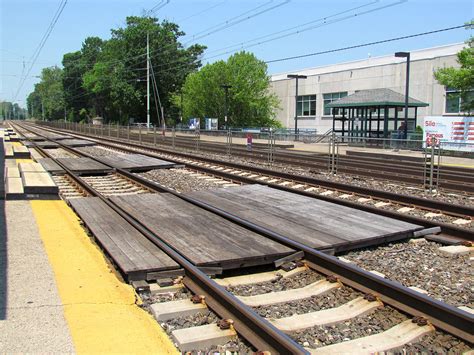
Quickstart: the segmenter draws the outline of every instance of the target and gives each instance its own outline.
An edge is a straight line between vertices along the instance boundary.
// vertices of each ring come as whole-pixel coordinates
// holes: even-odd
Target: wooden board
[[[69,169],[76,173],[81,174],[94,174],[105,173],[113,171],[113,169],[92,159],[88,158],[58,158],[57,161],[61,163]]]
[[[28,147],[32,147],[36,146],[41,147],[46,149],[51,148],[58,148],[59,146],[59,144],[55,142],[49,141],[34,141],[36,142],[29,141],[25,141],[23,144]]]
[[[192,192],[187,195],[224,210],[232,214],[314,248],[321,249],[333,249],[337,251],[341,251],[392,240],[402,239],[413,235],[414,231],[422,229],[424,227],[413,224],[320,200],[259,185],[246,185],[240,187]]]
[[[79,147],[92,146],[96,145],[96,143],[88,140],[78,139],[63,139],[65,140],[61,140],[60,143],[70,147]]]
[[[103,157],[100,158],[103,163],[111,166],[115,168],[128,169],[135,171],[144,171],[153,169],[164,168],[169,168],[176,167],[177,164],[167,161],[147,156],[140,154],[122,154],[122,155]]]
[[[238,268],[244,266],[260,265],[272,263],[273,261],[293,252],[293,250],[237,225],[218,216],[188,203],[175,196],[165,193],[156,193],[154,194],[146,194],[111,197],[111,200],[144,224],[166,242],[196,265],[220,267],[224,269]]]
[[[82,198],[73,199],[69,201],[72,207],[102,246],[126,276],[129,281],[134,280],[147,279],[147,274],[160,271],[178,269],[179,265],[157,247],[144,236],[131,226],[120,216],[97,197]]]
[[[64,169],[56,163],[53,159],[49,158],[40,158],[42,159],[37,159],[37,162],[41,164],[45,170],[51,173],[57,173],[55,174],[61,173],[65,173]]]

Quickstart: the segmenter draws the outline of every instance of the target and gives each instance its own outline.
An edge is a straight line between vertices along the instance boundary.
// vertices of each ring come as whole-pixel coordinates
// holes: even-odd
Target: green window
[[[332,115],[331,108],[326,106],[328,105],[328,104],[341,98],[346,97],[348,93],[346,92],[338,92],[334,93],[331,93],[323,94],[324,106],[324,116],[328,116]],[[338,110],[336,108],[336,114],[338,114]]]
[[[463,100],[461,96],[459,91],[453,88],[447,87],[446,88],[446,100],[445,113],[462,113],[463,111],[462,104],[463,106]],[[467,101],[472,101],[474,98],[474,91],[471,91],[467,93],[467,98],[466,96]]]
[[[298,96],[297,101],[297,115],[298,117],[302,117],[315,116],[316,114],[316,95],[301,95],[303,96]]]

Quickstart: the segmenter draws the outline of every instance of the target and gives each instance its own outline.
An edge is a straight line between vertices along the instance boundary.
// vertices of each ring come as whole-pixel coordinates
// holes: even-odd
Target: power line
[[[250,43],[284,33],[293,30],[295,30],[308,25],[321,22],[325,22],[329,19],[349,12],[378,3],[381,0],[373,0],[371,2],[339,12],[312,20],[303,24],[291,27],[254,38],[248,40],[240,43],[224,47],[208,52],[209,54],[236,47],[243,48],[244,44]],[[298,34],[307,30],[307,29],[304,28],[302,29],[292,33],[294,34]]]
[[[161,0],[152,8],[146,12],[146,16],[151,17],[152,13],[153,14],[165,6],[171,1],[169,0]]]
[[[247,48],[256,46],[283,38],[293,35],[297,35],[303,32],[313,29],[348,20],[354,17],[359,17],[366,14],[377,11],[406,2],[408,0],[399,0],[390,4],[381,6],[365,11],[357,12],[331,21],[327,21],[328,19],[342,15],[374,4],[380,2],[379,0],[375,0],[366,4],[352,8],[311,21],[301,25],[296,26],[255,38],[242,43],[239,45],[234,45],[222,48],[223,49],[238,47],[238,48],[221,52],[212,56],[207,55],[199,60],[208,60],[238,51]],[[323,22],[319,25],[308,27],[289,33],[285,33],[291,30],[317,22]],[[260,39],[271,37],[270,39],[243,47],[242,44],[254,42]],[[170,63],[158,65],[158,68],[171,64]],[[220,50],[213,50],[215,51],[207,52],[207,54],[215,53]],[[176,63],[181,62],[178,60],[173,62]],[[278,36],[274,36],[283,33],[285,34]]]
[[[379,44],[417,37],[442,32],[463,28],[465,28],[469,25],[462,24],[464,25],[455,26],[436,30],[414,34],[393,38],[372,42],[360,44],[355,45],[341,48],[332,49],[324,51],[282,58],[264,61],[267,65],[268,64],[281,61],[297,59],[336,52]],[[185,65],[176,66],[162,70],[164,71],[169,71],[177,69],[186,67]],[[204,57],[198,60],[207,60],[213,57]]]
[[[294,56],[264,61],[268,64],[272,63],[303,58],[325,54],[338,52],[353,49],[374,45],[396,41],[411,38],[417,37],[448,31],[456,29],[465,28],[466,26],[464,23],[463,25],[445,28],[431,31],[414,34],[398,37],[382,40],[350,46],[334,49],[324,51],[316,52]]]
[[[56,24],[66,5],[68,0],[61,0],[61,2],[47,29],[40,42],[37,48],[30,59],[31,60],[31,64],[28,69],[24,77],[20,79],[20,83],[15,95],[13,101],[16,101],[19,93],[31,71],[44,46]]]
[[[175,22],[180,22],[184,21],[189,20],[189,19],[207,12],[217,7],[222,5],[227,2],[229,1],[227,0],[220,2],[202,10],[198,12],[181,19],[180,19]]]
[[[283,0],[282,2],[272,6],[268,8],[264,8],[266,5],[273,3],[274,0],[270,0],[269,2],[265,3],[232,18],[218,24],[210,27],[195,34],[190,41],[187,42],[183,45],[185,46],[193,41],[204,38],[218,32],[253,18],[289,3],[292,0]],[[263,9],[253,14],[251,13],[261,8]],[[247,17],[246,15],[250,13]]]

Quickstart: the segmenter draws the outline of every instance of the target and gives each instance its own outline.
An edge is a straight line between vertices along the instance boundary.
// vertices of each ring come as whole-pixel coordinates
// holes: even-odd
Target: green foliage
[[[457,55],[457,60],[460,65],[460,68],[454,68],[452,67],[439,69],[435,73],[435,77],[439,83],[448,87],[456,89],[460,91],[462,101],[461,106],[462,111],[469,114],[474,111],[474,96],[473,92],[474,88],[474,37],[472,37],[467,41],[468,47],[460,51]],[[472,21],[466,26],[471,28],[474,26],[474,22]]]
[[[233,86],[229,89],[228,110],[229,124],[234,127],[267,126],[278,127],[278,123],[274,118],[279,105],[277,97],[269,92],[270,79],[267,73],[267,67],[265,63],[257,59],[253,54],[246,52],[240,52],[230,57],[227,62],[219,61],[206,65],[198,72],[189,75],[182,89],[183,95],[183,105],[184,117],[213,117],[219,119],[219,126],[224,126],[225,106],[225,90],[220,86],[225,84]],[[177,104],[182,102],[176,93],[173,103]]]
[[[423,134],[423,128],[419,125],[417,125],[415,131],[415,133],[419,134]]]
[[[27,113],[25,109],[20,107],[17,103],[12,104],[11,102],[7,101],[0,101],[0,120],[11,119],[26,119],[27,115]]]
[[[42,70],[40,83],[35,84],[34,92],[29,95],[27,99],[28,108],[32,115],[36,117],[44,117],[47,119],[55,120],[64,118],[64,95],[62,79],[62,70],[56,66],[52,67],[49,67]]]
[[[146,120],[146,52],[147,34],[149,35],[151,63],[154,70],[161,101],[164,107],[165,115],[169,117],[173,110],[171,103],[171,94],[181,87],[187,75],[200,67],[199,58],[206,47],[197,44],[186,48],[178,40],[184,34],[176,24],[166,21],[159,22],[156,18],[131,16],[126,18],[126,26],[111,30],[111,38],[106,41],[94,36],[86,38],[80,50],[64,54],[62,63],[64,67],[61,82],[64,97],[56,102],[66,107],[68,119],[79,121],[89,120],[96,115],[104,117],[106,122],[118,122],[127,123],[131,117],[143,122]],[[48,119],[57,119],[56,109],[44,95],[46,91],[57,91],[45,88],[54,82],[42,80],[30,99],[32,105],[40,97],[45,105],[45,114]],[[157,122],[156,106],[151,92],[152,121]]]

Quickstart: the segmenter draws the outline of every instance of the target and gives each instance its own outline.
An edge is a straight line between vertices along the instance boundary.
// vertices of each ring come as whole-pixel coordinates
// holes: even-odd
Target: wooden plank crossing
[[[351,250],[355,248],[404,238],[412,236],[414,231],[424,229],[421,226],[320,200],[260,185],[247,185],[238,187],[193,192],[184,194],[224,210],[234,215],[288,237],[296,241],[318,249],[333,249],[337,251]]]
[[[113,169],[92,159],[88,158],[80,157],[82,158],[58,158],[57,161],[63,164],[67,168],[78,174],[98,174],[105,173],[113,171]]]
[[[155,158],[140,154],[122,154],[115,156],[101,157],[100,159],[103,163],[115,168],[128,169],[132,171],[143,171],[152,169],[165,168],[170,168],[178,166],[175,163]]]
[[[119,215],[109,207],[98,197],[88,197],[75,199],[69,201],[72,207],[95,237],[100,244],[108,253],[129,281],[136,280],[144,280],[149,279],[150,274],[162,271],[175,270],[179,269],[179,265],[144,236],[131,226]]]
[[[58,148],[59,146],[59,144],[55,142],[49,141],[25,141],[23,144],[28,147],[32,147],[36,146],[47,149],[50,148]]]
[[[65,173],[64,169],[56,163],[53,159],[49,158],[40,158],[42,159],[37,159],[37,162],[40,163],[47,172],[57,174],[61,174]]]
[[[92,146],[96,145],[96,143],[88,140],[78,139],[63,139],[65,140],[61,140],[60,143],[70,147],[79,147]]]
[[[197,266],[205,266],[220,267],[224,269],[238,268],[244,266],[248,266],[268,264],[295,251],[260,235],[250,231],[218,216],[193,205],[173,195],[166,193],[156,193],[152,194],[146,194],[110,197],[112,201],[145,225],[176,250]]]

